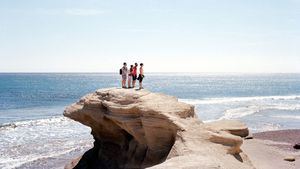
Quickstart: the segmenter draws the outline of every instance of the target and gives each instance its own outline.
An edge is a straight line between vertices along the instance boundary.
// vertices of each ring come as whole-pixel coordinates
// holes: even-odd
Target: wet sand
[[[285,150],[299,152],[299,150],[294,149],[293,146],[294,144],[299,143],[300,143],[300,129],[296,129],[292,130],[286,130],[272,131],[257,133],[253,134],[254,136],[254,138],[264,140],[270,140],[276,142],[287,143],[289,144],[278,144],[276,145],[277,147]]]
[[[272,131],[257,133],[252,134],[255,139],[245,140],[242,146],[243,151],[248,155],[254,166],[258,169],[300,169],[300,151],[293,148],[294,144],[300,142],[300,132],[299,128],[294,130],[288,130]],[[296,160],[293,162],[289,162],[284,160],[285,157],[291,157],[289,156],[295,157]]]

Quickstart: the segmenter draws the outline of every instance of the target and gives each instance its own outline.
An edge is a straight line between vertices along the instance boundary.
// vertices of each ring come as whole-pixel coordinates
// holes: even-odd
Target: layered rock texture
[[[243,154],[240,148],[243,141],[242,137],[248,136],[248,129],[242,122],[225,120],[211,123],[203,123],[196,117],[193,106],[185,103],[179,102],[177,98],[159,93],[152,93],[146,90],[122,89],[110,88],[112,89],[102,89],[85,96],[78,102],[66,108],[64,115],[85,125],[91,127],[94,138],[94,147],[83,155],[77,164],[74,164],[75,168],[104,169],[116,169],[120,168],[131,169],[148,168],[163,169],[170,168],[201,169],[216,168],[233,169],[254,168],[245,154]]]

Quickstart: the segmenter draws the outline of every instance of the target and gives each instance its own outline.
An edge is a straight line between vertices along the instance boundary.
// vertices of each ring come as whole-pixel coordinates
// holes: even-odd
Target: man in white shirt
[[[126,82],[128,73],[127,64],[125,61],[123,64],[122,70],[121,68],[122,72],[121,71],[122,79],[122,88],[128,88],[126,86]]]

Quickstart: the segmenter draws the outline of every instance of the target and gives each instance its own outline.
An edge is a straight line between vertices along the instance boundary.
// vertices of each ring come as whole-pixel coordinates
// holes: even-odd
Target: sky
[[[233,72],[266,73],[281,73],[300,72],[300,0],[105,0],[0,0],[0,72],[117,72],[124,62],[131,64],[135,62],[143,62],[145,66],[145,72]]]

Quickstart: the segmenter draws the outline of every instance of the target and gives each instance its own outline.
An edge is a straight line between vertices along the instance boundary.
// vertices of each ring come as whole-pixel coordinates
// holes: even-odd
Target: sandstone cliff
[[[193,106],[180,102],[174,97],[156,93],[152,93],[146,90],[122,89],[111,88],[113,89],[102,89],[85,96],[78,102],[66,108],[64,115],[70,118],[90,127],[95,140],[94,144],[94,148],[85,153],[77,164],[75,168],[87,168],[91,169],[96,168],[112,169],[116,168],[145,168],[149,167],[157,169],[174,168],[192,168],[197,169],[216,168],[233,169],[254,168],[246,155],[242,153],[240,147],[243,141],[242,137],[248,136],[248,130],[245,125],[237,121],[222,121],[210,123],[203,123],[196,117]]]

